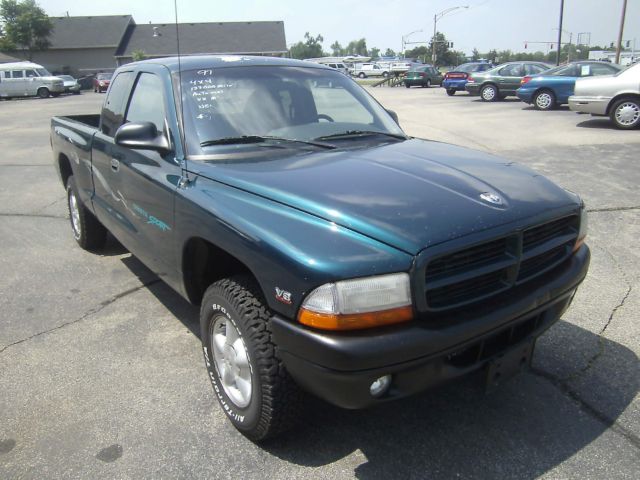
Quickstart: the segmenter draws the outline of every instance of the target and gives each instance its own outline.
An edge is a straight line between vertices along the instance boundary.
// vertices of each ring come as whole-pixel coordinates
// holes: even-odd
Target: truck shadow
[[[512,379],[490,393],[485,393],[482,387],[482,374],[477,374],[421,395],[359,411],[343,410],[311,398],[302,425],[285,435],[261,444],[260,448],[285,461],[305,467],[320,467],[340,461],[353,466],[353,474],[359,479],[415,478],[504,478],[533,479],[558,466],[595,441],[613,425],[637,395],[640,383],[640,365],[636,354],[620,344],[603,338],[576,325],[561,320],[539,339],[531,370]],[[191,305],[162,282],[154,282],[147,289],[195,335],[199,337],[198,308]],[[121,259],[134,274],[147,283],[153,274],[133,256]],[[617,425],[620,441],[640,446],[638,436]],[[610,437],[605,440],[615,456],[617,445],[609,445],[613,441]]]

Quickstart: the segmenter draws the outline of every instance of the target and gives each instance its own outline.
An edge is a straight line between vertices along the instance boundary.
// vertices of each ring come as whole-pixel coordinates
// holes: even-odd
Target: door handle
[[[111,170],[115,172],[118,172],[120,163],[118,159],[114,158],[111,158]]]

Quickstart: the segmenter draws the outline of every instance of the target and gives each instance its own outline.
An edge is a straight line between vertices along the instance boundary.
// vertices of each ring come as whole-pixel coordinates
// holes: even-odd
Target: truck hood
[[[577,198],[530,169],[482,152],[437,142],[413,139],[402,142],[358,149],[300,153],[276,160],[253,160],[231,163],[197,160],[188,162],[188,169],[197,174],[289,206],[358,232],[411,254],[416,254],[425,247],[541,213],[545,211],[577,203]]]

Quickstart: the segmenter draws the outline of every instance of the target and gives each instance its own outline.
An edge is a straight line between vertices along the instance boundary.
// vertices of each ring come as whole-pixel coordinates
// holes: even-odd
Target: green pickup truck
[[[100,114],[52,118],[51,131],[53,158],[68,199],[72,235],[82,249],[99,250],[108,231],[155,273],[190,302],[200,305],[201,338],[205,364],[217,399],[232,424],[252,440],[262,440],[289,428],[300,415],[308,393],[345,408],[363,408],[403,397],[473,372],[483,372],[492,386],[529,365],[537,337],[557,321],[570,304],[589,267],[585,209],[580,198],[529,169],[485,153],[407,136],[398,125],[396,114],[385,109],[351,79],[333,69],[313,63],[278,58],[193,56],[150,60],[124,65],[115,72]]]

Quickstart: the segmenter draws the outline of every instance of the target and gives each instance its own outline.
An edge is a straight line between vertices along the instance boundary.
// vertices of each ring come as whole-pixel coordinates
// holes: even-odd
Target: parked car
[[[64,88],[66,93],[80,94],[81,86],[75,78],[69,75],[58,75],[63,80],[64,84]]]
[[[360,78],[373,77],[373,76],[384,77],[386,78],[389,74],[389,69],[382,68],[382,67],[376,64],[368,63],[355,63],[352,68],[351,74]]]
[[[470,74],[478,72],[483,72],[492,69],[495,65],[485,62],[473,62],[469,63],[463,64],[448,72],[445,73],[442,85],[446,90],[446,92],[449,96],[453,96],[458,91],[465,91],[465,85]]]
[[[490,102],[499,100],[509,96],[515,96],[516,90],[520,87],[522,78],[526,75],[535,75],[543,72],[549,69],[549,65],[539,62],[509,62],[484,72],[471,74],[468,78],[465,88],[472,95],[479,95],[483,101]]]
[[[472,372],[485,370],[488,384],[494,386],[530,364],[537,338],[565,313],[587,273],[590,255],[586,240],[586,210],[580,198],[533,171],[484,152],[406,136],[399,125],[397,115],[385,109],[359,85],[333,69],[308,62],[280,58],[189,56],[146,60],[118,68],[100,114],[52,118],[50,135],[54,161],[66,192],[72,236],[82,249],[100,249],[109,230],[128,250],[189,301],[200,305],[200,335],[205,363],[215,396],[234,427],[253,440],[263,440],[291,426],[300,412],[305,391],[343,408],[364,408],[411,395]]]
[[[83,90],[89,90],[93,89],[95,77],[97,75],[93,74],[89,74],[78,78],[77,80],[80,85],[82,91]]]
[[[408,71],[404,81],[405,86],[408,88],[412,86],[431,87],[433,85],[441,85],[443,77],[440,71],[436,68],[427,64],[426,66],[415,67]]]
[[[14,62],[8,63],[0,64],[0,97],[7,98],[33,96],[38,96],[42,98],[46,98],[50,96],[57,96],[64,91],[64,85],[63,80],[49,73],[43,66],[30,62]]]
[[[534,105],[537,110],[551,110],[562,104],[567,104],[569,97],[573,95],[576,79],[593,76],[612,75],[620,71],[621,67],[615,64],[593,61],[578,61],[569,64],[554,68],[534,76],[525,76],[521,81],[521,86],[515,93],[523,102]]]
[[[621,129],[632,129],[640,126],[640,64],[636,63],[610,77],[581,78],[576,81],[574,95],[569,98],[569,107],[573,111],[595,115],[608,115],[615,126]]]
[[[98,73],[93,81],[94,92],[101,93],[106,92],[109,86],[112,77],[112,73]]]

